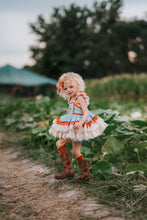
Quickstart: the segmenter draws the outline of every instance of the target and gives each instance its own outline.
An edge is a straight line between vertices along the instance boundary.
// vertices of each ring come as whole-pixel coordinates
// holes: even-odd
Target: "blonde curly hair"
[[[77,92],[82,91],[86,90],[85,89],[85,84],[83,79],[79,74],[71,72],[66,73],[62,74],[60,78],[59,79],[57,87],[58,87],[58,91],[57,89],[58,94],[62,96],[66,99],[67,99],[69,98],[65,95],[64,91],[63,87],[64,89],[64,83],[67,81],[72,81],[73,85],[76,86],[77,90]]]

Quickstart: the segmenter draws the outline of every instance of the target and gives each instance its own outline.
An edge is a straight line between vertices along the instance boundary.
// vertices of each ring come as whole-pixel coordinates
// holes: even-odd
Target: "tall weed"
[[[107,98],[121,100],[132,100],[146,101],[147,99],[147,74],[133,75],[126,74],[126,75],[117,76],[117,75],[113,77],[108,77],[100,80],[98,79],[93,79],[86,81],[87,89],[87,91],[92,100],[98,100]]]

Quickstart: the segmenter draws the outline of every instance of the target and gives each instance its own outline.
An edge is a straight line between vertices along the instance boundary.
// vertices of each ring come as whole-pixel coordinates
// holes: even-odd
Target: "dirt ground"
[[[103,205],[99,204],[92,198],[87,198],[82,190],[79,186],[74,188],[68,184],[66,184],[68,180],[64,180],[60,181],[54,179],[55,174],[53,169],[49,169],[39,164],[29,161],[28,159],[20,160],[16,159],[19,152],[14,152],[14,149],[7,147],[2,146],[2,142],[3,134],[0,134],[0,202],[0,220],[20,220],[24,219],[29,220],[72,220],[93,219],[116,220],[123,220],[125,219],[117,216],[117,212]]]

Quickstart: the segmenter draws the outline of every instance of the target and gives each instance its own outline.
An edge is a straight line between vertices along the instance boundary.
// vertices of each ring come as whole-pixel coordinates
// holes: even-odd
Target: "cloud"
[[[14,52],[12,56],[10,53],[1,55],[0,60],[0,67],[8,64],[16,67],[21,68],[25,65],[33,65],[34,63],[34,61],[30,59],[29,54],[30,53],[24,53],[24,50],[23,53],[19,53],[17,50],[15,54]]]
[[[0,20],[3,20],[4,22],[0,24],[1,34],[0,39],[1,37],[0,46],[1,50],[5,48],[8,49],[15,48],[20,48],[20,47],[24,49],[31,41],[32,40],[29,35],[29,31],[28,18],[23,15],[25,14],[18,14],[11,12],[13,13],[9,13],[9,15],[2,13],[0,15]]]
[[[145,15],[145,13],[147,10],[147,1],[145,0],[131,0],[127,1],[129,0],[124,0],[123,2],[123,6],[121,12],[122,10],[122,17],[128,19],[126,20],[130,19],[129,20],[135,17],[140,18],[138,19],[143,19]]]
[[[60,0],[24,0],[26,1],[18,0],[5,0],[0,2],[0,66],[6,63],[10,63],[11,65],[15,65],[19,67],[27,63],[31,63],[30,56],[29,47],[34,44],[36,37],[34,34],[31,34],[31,30],[28,23],[34,23],[37,19],[38,15],[41,14],[49,21],[49,17],[53,11],[53,7],[59,7],[65,5],[67,8],[71,3],[75,3],[81,6],[88,5],[86,6],[91,7],[94,1],[84,0],[64,0],[66,1]],[[135,16],[136,15],[140,17],[142,16],[147,8],[147,0],[124,0],[124,5],[122,9],[122,16],[126,18]],[[101,0],[97,1],[100,2]]]

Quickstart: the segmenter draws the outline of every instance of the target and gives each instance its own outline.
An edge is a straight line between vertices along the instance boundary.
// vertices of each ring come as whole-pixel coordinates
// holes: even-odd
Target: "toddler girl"
[[[89,99],[88,95],[84,92],[85,86],[84,82],[81,76],[75,73],[70,72],[68,73],[64,73],[59,79],[57,92],[61,95],[66,99],[68,99],[69,106],[69,110],[68,114],[62,116],[57,117],[53,122],[53,124],[50,129],[49,133],[56,137],[59,137],[59,140],[55,143],[60,153],[61,159],[64,167],[62,173],[54,177],[57,179],[72,178],[74,177],[74,170],[72,164],[72,157],[70,152],[68,152],[65,146],[67,143],[72,142],[73,152],[74,156],[78,163],[81,173],[79,177],[73,179],[77,179],[75,180],[89,181],[89,170],[90,162],[82,157],[81,151],[82,141],[86,141],[94,138],[102,134],[105,129],[108,125],[97,115],[95,115],[86,108],[89,104]]]

